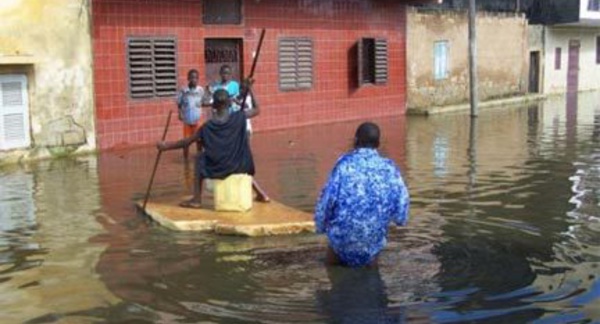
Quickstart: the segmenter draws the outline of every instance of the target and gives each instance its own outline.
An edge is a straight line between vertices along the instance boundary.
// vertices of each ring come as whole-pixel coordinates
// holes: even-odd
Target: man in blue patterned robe
[[[386,246],[389,223],[393,222],[400,226],[406,225],[409,207],[409,195],[399,169],[392,160],[382,157],[378,152],[380,133],[379,127],[373,123],[362,123],[356,131],[354,150],[342,156],[337,162],[328,179],[317,204],[314,217],[317,233],[326,233],[329,241],[328,263],[357,267],[375,264],[379,253]]]

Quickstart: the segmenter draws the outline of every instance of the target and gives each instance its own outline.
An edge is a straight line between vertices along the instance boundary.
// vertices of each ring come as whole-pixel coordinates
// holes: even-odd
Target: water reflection
[[[327,290],[321,290],[317,291],[316,299],[324,313],[335,323],[399,323],[404,322],[401,312],[396,312],[392,313],[388,308],[389,301],[386,292],[385,284],[381,276],[378,268],[353,269],[349,269],[341,267],[328,267],[326,272],[331,283],[331,288]]]
[[[379,268],[356,271],[323,266],[325,240],[313,235],[253,239],[173,232],[153,224],[137,213],[132,201],[142,198],[156,153],[153,149],[106,152],[99,156],[38,163],[30,167],[0,170],[0,322],[212,322],[373,322],[377,321],[400,322],[580,322],[600,319],[600,286],[598,276],[600,261],[600,94],[580,94],[577,98],[557,97],[529,107],[485,111],[472,126],[467,115],[459,114],[421,118],[378,120],[384,133],[383,152],[402,166],[413,200],[409,229],[391,229],[387,250],[381,255]],[[324,180],[338,156],[349,148],[358,121],[324,126],[255,134],[252,143],[258,167],[257,180],[278,200],[310,212]],[[185,168],[180,153],[163,155],[153,195],[188,195],[190,170]]]

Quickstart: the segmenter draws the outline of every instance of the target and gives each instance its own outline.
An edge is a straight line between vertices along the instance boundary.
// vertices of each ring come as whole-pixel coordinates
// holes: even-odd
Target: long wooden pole
[[[248,78],[252,78],[254,75],[258,59],[258,56],[259,58],[262,47],[262,46],[266,32],[266,29],[263,28],[261,31],[261,35],[260,36],[259,41],[255,55],[253,59],[253,63]]]
[[[476,7],[476,0],[469,0],[469,20],[468,18],[469,26],[469,59],[470,93],[470,97],[471,117],[478,117],[478,91],[477,68],[477,47],[476,20],[476,16],[477,12]]]
[[[143,204],[142,209],[145,213],[146,207],[150,194],[153,183],[157,169],[159,164],[160,158],[163,152],[159,150],[156,157],[153,170],[150,179]],[[172,114],[172,110],[170,110],[168,116],[167,120],[162,137],[162,138],[163,143],[166,139],[171,119]]]
[[[260,51],[261,51],[264,39],[266,33],[266,29],[263,28],[260,35],[259,42],[257,46],[257,49],[255,54],[250,72],[248,79],[251,79],[254,75],[255,70],[257,65],[258,59],[260,55]],[[245,109],[244,108],[246,104],[247,97],[247,93],[242,93],[242,98],[241,109]]]

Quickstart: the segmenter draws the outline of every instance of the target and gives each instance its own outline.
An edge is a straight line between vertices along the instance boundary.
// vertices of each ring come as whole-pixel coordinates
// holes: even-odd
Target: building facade
[[[468,16],[466,11],[433,7],[423,8],[412,8],[407,11],[407,60],[408,108],[426,109],[433,106],[445,106],[469,102],[468,28]],[[481,100],[485,100],[520,95],[527,92],[528,84],[528,56],[527,41],[528,35],[527,22],[524,15],[512,12],[493,12],[479,11],[477,17],[477,40],[479,95]]]
[[[406,28],[406,2],[390,0],[271,0],[253,1],[231,0],[212,1],[152,0],[142,2],[130,0],[92,0],[95,97],[99,148],[151,143],[159,138],[169,110],[175,110],[174,97],[178,87],[185,84],[188,70],[194,68],[200,71],[201,86],[214,81],[219,67],[224,64],[232,65],[237,78],[248,74],[262,27],[267,31],[255,75],[255,89],[263,110],[252,126],[259,130],[276,129],[355,119],[362,119],[404,114],[406,106]],[[181,136],[181,123],[174,120],[168,137],[173,139]]]
[[[92,150],[96,146],[92,79],[92,63],[90,25],[87,1],[70,0],[37,1],[33,0],[10,0],[0,2],[0,164],[13,162],[30,158],[40,158]]]
[[[543,92],[549,94],[600,89],[600,38],[600,1],[596,0],[553,0],[549,1],[536,1],[528,11],[530,23],[544,25],[543,37],[545,57],[543,61],[545,71],[543,75]]]

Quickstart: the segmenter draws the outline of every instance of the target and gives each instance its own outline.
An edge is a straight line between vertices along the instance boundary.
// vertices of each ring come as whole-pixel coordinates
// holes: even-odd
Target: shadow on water
[[[466,114],[421,118],[379,120],[385,137],[382,151],[402,166],[413,199],[409,229],[391,229],[387,250],[381,255],[379,268],[355,270],[323,266],[325,239],[312,235],[250,239],[168,231],[138,214],[132,202],[142,197],[155,155],[152,149],[108,152],[98,156],[39,163],[27,167],[0,171],[0,310],[0,321],[42,323],[62,321],[81,322],[265,322],[269,323],[310,322],[363,323],[386,322],[527,322],[548,323],[581,322],[600,319],[600,281],[597,276],[600,257],[600,110],[598,94],[558,97],[530,107],[485,111],[472,126]],[[358,121],[276,132],[254,134],[252,142],[258,169],[257,178],[276,200],[311,212],[319,191],[337,157],[349,147]],[[181,154],[164,154],[153,195],[187,195],[192,171],[181,162]]]

